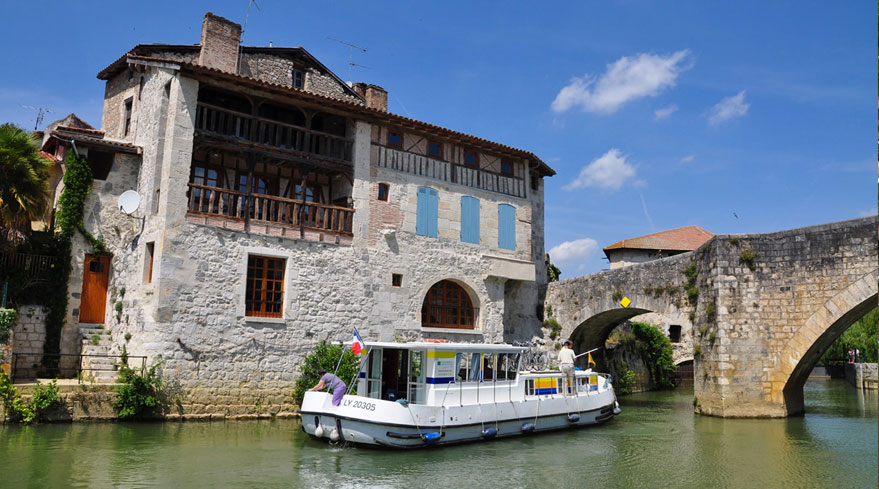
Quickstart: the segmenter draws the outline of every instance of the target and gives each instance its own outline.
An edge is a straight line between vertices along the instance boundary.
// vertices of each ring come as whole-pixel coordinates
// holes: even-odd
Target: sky
[[[764,233],[867,216],[877,213],[877,10],[873,2],[754,1],[710,2],[583,1],[579,2],[370,2],[257,0],[248,13],[248,0],[203,2],[47,1],[38,4],[6,1],[0,38],[7,47],[0,73],[0,120],[33,129],[38,111],[24,106],[49,108],[42,125],[73,112],[97,128],[100,122],[104,84],[95,75],[138,43],[198,44],[203,14],[209,11],[244,25],[244,45],[303,46],[343,79],[378,84],[389,91],[389,111],[530,151],[557,171],[545,181],[545,246],[566,279],[608,268],[602,248],[623,239],[694,224],[717,234]],[[353,51],[339,40],[367,49]]]

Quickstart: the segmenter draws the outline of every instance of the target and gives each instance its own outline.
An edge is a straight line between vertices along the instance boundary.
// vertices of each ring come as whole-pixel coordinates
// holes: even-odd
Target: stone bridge
[[[603,345],[610,331],[621,321],[652,311],[677,324],[691,325],[696,412],[725,417],[781,417],[803,413],[803,384],[822,354],[849,326],[877,305],[879,266],[877,239],[879,217],[872,217],[766,234],[718,235],[694,252],[553,283],[548,287],[546,304],[562,327],[561,337],[571,337],[578,352]],[[632,302],[627,308],[619,303],[624,296]]]

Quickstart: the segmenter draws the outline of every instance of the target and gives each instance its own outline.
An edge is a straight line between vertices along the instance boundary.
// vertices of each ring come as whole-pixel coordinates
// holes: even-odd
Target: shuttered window
[[[516,236],[515,231],[516,209],[511,205],[501,203],[498,207],[498,223],[499,227],[498,232],[498,244],[499,248],[514,250],[516,249]]]
[[[438,237],[438,190],[428,187],[418,187],[417,202],[417,211],[416,234],[431,237]]]
[[[461,200],[461,240],[468,243],[479,244],[480,240],[480,201],[473,197],[467,196],[463,196]]]

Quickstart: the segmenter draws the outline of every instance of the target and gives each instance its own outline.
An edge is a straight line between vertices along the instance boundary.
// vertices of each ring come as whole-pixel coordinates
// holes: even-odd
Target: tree
[[[547,267],[547,278],[548,282],[555,282],[559,280],[562,273],[560,269],[550,262]]]
[[[9,123],[0,125],[0,224],[7,240],[22,236],[29,230],[29,222],[42,216],[48,203],[48,193],[46,182],[50,166],[50,162],[39,156],[39,147],[36,140],[21,128]]]

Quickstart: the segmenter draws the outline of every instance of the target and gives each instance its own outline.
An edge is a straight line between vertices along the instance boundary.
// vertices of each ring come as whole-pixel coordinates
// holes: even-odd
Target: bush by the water
[[[647,323],[631,322],[632,331],[635,336],[637,347],[648,366],[651,382],[660,389],[669,389],[675,386],[674,374],[676,369],[673,359],[672,346],[669,339],[657,328]]]
[[[294,400],[297,405],[301,405],[305,392],[319,382],[318,371],[323,369],[330,373],[334,372],[341,356],[342,360],[336,375],[350,387],[352,382],[356,380],[355,376],[359,373],[361,356],[355,355],[350,349],[337,344],[331,344],[322,340],[310,354],[305,357],[301,366],[301,377],[297,380],[293,393]],[[356,384],[351,391],[356,394]]]
[[[30,402],[23,401],[19,391],[11,383],[9,376],[4,372],[0,371],[0,398],[3,402],[6,416],[10,421],[28,424],[42,420],[46,411],[62,403],[56,379],[45,385],[39,384],[34,387]]]
[[[113,402],[113,407],[119,418],[123,419],[141,417],[152,414],[160,404],[160,392],[162,385],[162,381],[157,372],[163,361],[159,359],[150,366],[138,370],[130,368],[125,361],[120,365],[118,383],[123,384],[116,388],[117,397]]]

